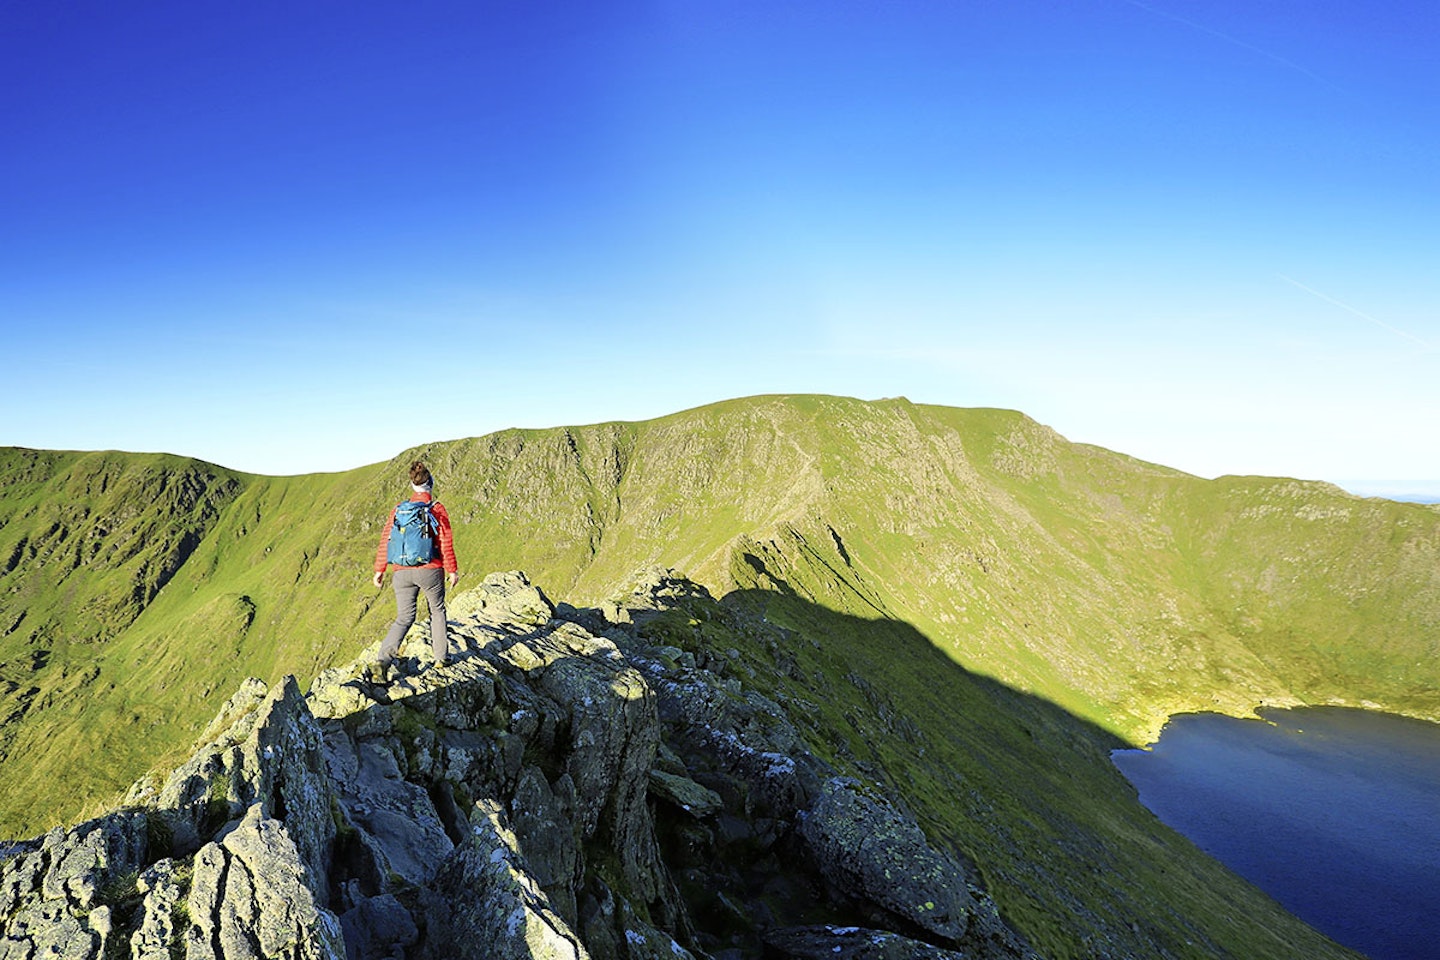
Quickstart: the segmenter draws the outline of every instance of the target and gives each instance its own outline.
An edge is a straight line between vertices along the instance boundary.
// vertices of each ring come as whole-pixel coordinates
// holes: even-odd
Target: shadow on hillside
[[[903,798],[917,790],[916,774],[966,794],[979,781],[998,793],[1031,792],[1042,784],[1066,793],[1077,781],[1104,791],[1106,801],[1135,805],[1136,793],[1109,761],[1109,752],[1129,745],[1114,734],[1044,698],[964,668],[914,625],[894,619],[864,617],[837,611],[783,590],[741,589],[723,596],[717,605],[736,614],[740,624],[758,622],[755,677],[742,677],[800,702],[802,717],[816,734],[832,734],[828,759],[892,786]],[[927,819],[947,819],[940,810],[916,810]],[[1056,810],[1057,823],[1071,818]]]
[[[916,626],[904,621],[880,616],[864,617],[830,608],[787,591],[754,588],[733,591],[720,599],[721,606],[794,632],[809,642],[816,660],[845,670],[854,684],[876,708],[886,701],[885,691],[876,691],[873,676],[889,681],[891,694],[899,699],[891,707],[904,706],[921,714],[952,713],[962,708],[984,706],[1000,712],[1031,740],[1041,731],[1063,732],[1103,752],[1132,745],[1122,738],[1046,698],[1011,687],[998,679],[966,669]]]
[[[891,619],[861,617],[824,607],[783,588],[734,590],[716,602],[723,628],[703,619],[703,604],[682,603],[692,622],[669,626],[667,641],[676,642],[688,627],[711,661],[783,705],[810,748],[837,769],[881,789],[895,805],[917,819],[936,846],[948,849],[975,867],[1008,922],[1046,955],[1181,955],[1200,949],[1207,956],[1353,956],[1316,933],[1165,826],[1139,803],[1137,792],[1109,760],[1110,751],[1128,746],[1121,738],[1052,702],[961,667],[914,625]],[[734,647],[723,647],[726,631],[739,635]],[[654,628],[642,621],[636,629],[643,636]]]

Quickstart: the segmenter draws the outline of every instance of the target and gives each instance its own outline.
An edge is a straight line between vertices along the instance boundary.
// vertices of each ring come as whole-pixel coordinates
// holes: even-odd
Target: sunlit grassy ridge
[[[1202,479],[1067,440],[1016,412],[798,396],[739,399],[642,423],[515,431],[415,448],[386,463],[332,475],[262,478],[170,456],[0,451],[0,835],[23,835],[73,817],[185,747],[243,676],[302,675],[348,660],[383,631],[394,603],[369,585],[370,560],[387,510],[406,491],[404,467],[417,454],[429,460],[453,519],[464,572],[522,568],[555,599],[594,604],[620,592],[643,566],[675,566],[722,596],[738,588],[766,590],[861,620],[906,623],[956,663],[1131,743],[1151,739],[1169,714],[1205,708],[1243,714],[1259,703],[1338,702],[1440,717],[1440,513],[1433,507],[1356,498],[1325,484],[1254,478]],[[951,722],[902,689],[891,694],[897,712]],[[1016,871],[1029,854],[1020,841],[1010,868],[994,849],[987,870]],[[1011,882],[1008,909],[1024,914],[1024,879]],[[985,748],[1001,760],[1013,752],[1003,743]]]

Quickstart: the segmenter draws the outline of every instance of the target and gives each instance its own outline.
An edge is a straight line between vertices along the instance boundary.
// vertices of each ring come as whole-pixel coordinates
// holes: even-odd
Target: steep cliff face
[[[226,704],[193,756],[165,779],[140,781],[121,810],[12,848],[0,871],[0,960],[48,957],[231,960],[235,958],[667,958],[700,956],[1014,958],[1039,956],[1002,919],[974,872],[873,786],[845,776],[812,751],[780,706],[676,646],[655,645],[636,624],[670,614],[677,598],[703,589],[662,577],[610,611],[559,609],[516,573],[454,598],[451,663],[406,660],[402,678],[383,689],[358,680],[355,667],[326,671],[304,695],[292,677],[273,687],[248,680]]]

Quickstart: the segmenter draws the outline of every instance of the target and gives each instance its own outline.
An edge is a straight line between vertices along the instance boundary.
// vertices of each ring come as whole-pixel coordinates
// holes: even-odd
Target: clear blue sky
[[[4,3],[0,7],[0,308],[11,349],[0,404],[0,443],[54,448],[168,450],[270,474],[342,469],[386,458],[412,444],[525,426],[646,418],[728,397],[765,392],[817,392],[1020,409],[1067,435],[1201,474],[1266,473],[1330,480],[1362,492],[1440,493],[1440,7],[1431,0],[1320,4],[1295,0],[1102,0],[890,3],[675,0],[616,3]]]

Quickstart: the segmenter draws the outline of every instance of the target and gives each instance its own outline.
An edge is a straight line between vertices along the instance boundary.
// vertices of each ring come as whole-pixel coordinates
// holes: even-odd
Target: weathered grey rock
[[[499,672],[494,665],[478,657],[461,659],[427,675],[437,686],[433,709],[436,722],[448,728],[458,730],[476,730],[493,723],[496,704],[496,678]]]
[[[458,621],[469,620],[505,624],[523,628],[544,626],[554,615],[555,608],[539,589],[528,581],[524,574],[518,571],[489,574],[480,586],[460,593],[447,601],[447,612],[450,619]]]
[[[441,862],[454,847],[425,788],[406,780],[393,752],[385,743],[368,740],[354,741],[342,727],[331,731],[326,738],[327,763],[335,782],[337,801],[350,826],[361,829],[378,858],[381,872],[392,873],[405,882],[419,887],[428,883]]]
[[[101,887],[137,870],[143,862],[147,845],[146,814],[132,811],[110,814],[64,833],[53,831],[47,836],[43,850],[49,854],[49,867],[44,874],[42,893],[46,899],[64,899],[83,910],[95,906]]]
[[[313,715],[320,719],[347,717],[377,707],[377,701],[354,669],[334,668],[323,672],[315,677],[306,698]]]
[[[252,804],[261,804],[263,817],[281,820],[307,869],[311,891],[325,898],[335,827],[331,810],[334,794],[325,768],[322,732],[292,676],[262,696],[263,683],[250,679],[222,710],[221,717],[234,717],[227,729],[212,738],[168,779],[156,802],[168,819],[177,851],[195,850],[219,824],[243,815]]]
[[[515,837],[498,802],[479,800],[470,816],[471,834],[442,865],[436,879],[437,895],[432,898],[427,913],[427,944],[422,955],[429,960],[461,960],[473,957],[488,960],[586,960],[590,956],[574,931],[554,909],[539,883],[529,873]]]
[[[185,913],[189,922],[177,932],[178,942],[183,945],[186,960],[221,960],[216,948],[220,923],[219,911],[228,859],[221,845],[212,842],[205,845],[193,857],[191,886],[185,902]]]
[[[674,918],[680,908],[660,857],[646,797],[660,732],[649,688],[612,643],[571,624],[549,624],[549,606],[537,607],[539,594],[521,577],[497,576],[484,584],[484,607],[460,608],[460,621],[453,631],[460,654],[445,666],[404,675],[384,692],[387,705],[375,702],[341,670],[315,683],[311,696],[330,717],[326,737],[327,763],[345,821],[357,831],[356,846],[371,852],[381,871],[410,886],[434,886],[434,868],[449,852],[432,808],[417,793],[406,796],[403,817],[394,820],[407,779],[449,780],[472,799],[499,799],[514,837],[516,862],[547,897],[547,907],[573,930],[585,867],[581,845],[599,842],[612,851],[628,892],[658,916]],[[388,751],[396,760],[389,766],[373,762],[376,748]],[[413,850],[415,865],[429,865],[429,875],[404,865],[405,852]],[[545,756],[548,775],[525,757]],[[332,691],[336,684],[355,687],[360,696]],[[450,789],[442,784],[430,792],[447,797]],[[345,906],[364,895],[361,883]],[[542,611],[546,629],[533,629]],[[412,834],[418,824],[426,837]]]
[[[642,919],[627,902],[621,901],[619,912],[620,933],[623,937],[626,960],[695,960],[694,955],[680,944],[670,935]]]
[[[31,903],[9,918],[0,930],[0,960],[30,960],[34,958],[72,958],[86,960],[101,957],[104,943],[101,933],[92,926],[88,917],[80,917],[62,902],[53,900]]]
[[[657,709],[671,747],[704,770],[744,785],[745,808],[736,811],[745,815],[775,813],[788,817],[810,805],[819,794],[821,781],[831,772],[811,754],[778,704],[730,679],[723,679],[707,670],[668,664],[652,655],[653,650],[630,648],[626,656],[642,669],[657,697]]]
[[[181,901],[183,893],[177,881],[173,861],[167,858],[157,862],[142,872],[137,880],[137,890],[144,894],[140,918],[130,940],[131,957],[135,960],[172,960],[170,945],[176,939],[175,914],[177,906]]]
[[[826,782],[816,803],[802,818],[800,831],[819,863],[823,875],[850,896],[875,904],[934,935],[957,944],[964,937],[977,905],[968,888],[969,878],[964,866],[932,849],[918,825],[880,800],[862,793],[856,781],[836,778]]]
[[[644,612],[656,612],[668,610],[677,605],[696,600],[709,601],[714,599],[704,586],[691,581],[674,568],[658,567],[645,568],[637,574],[635,583],[629,595],[616,601],[617,605],[629,611],[632,619]]]
[[[655,697],[644,680],[609,639],[596,638],[574,624],[564,623],[531,644],[543,665],[533,683],[555,703],[568,705],[571,736],[565,766],[578,798],[575,820],[582,838],[599,834],[617,854],[628,890],[643,901],[672,911],[673,907],[647,801],[649,778],[660,736]]]
[[[649,774],[649,785],[651,794],[667,801],[697,818],[705,818],[713,815],[723,808],[723,800],[716,792],[700,785],[687,777],[652,769]]]
[[[243,819],[218,843],[208,843],[195,856],[192,886],[186,901],[189,925],[179,933],[189,959],[201,960],[344,960],[345,948],[339,919],[321,906],[307,883],[307,867],[283,824],[265,816],[261,804],[251,805]]]
[[[122,811],[83,823],[67,831],[58,828],[48,833],[40,844],[6,861],[0,874],[0,958],[59,957],[98,957],[104,953],[113,933],[110,899],[114,899],[143,864],[147,853],[147,816],[139,811]]]
[[[264,807],[257,802],[222,842],[231,858],[220,920],[222,943],[236,945],[226,948],[226,957],[244,956],[240,947],[258,943],[257,957],[284,957],[288,960],[343,960],[346,952],[338,918],[322,907],[312,891],[307,862],[297,843],[292,842],[287,825],[265,816]]]
[[[222,739],[237,742],[253,728],[253,716],[270,692],[263,680],[252,677],[246,679],[224,705],[198,739],[201,744],[210,744]]]
[[[574,812],[577,804],[575,785],[568,774],[561,774],[553,789],[538,766],[523,769],[509,805],[509,819],[516,835],[519,852],[523,855],[530,873],[546,892],[558,913],[573,927],[576,922],[576,890],[584,876]]]
[[[891,932],[856,927],[808,926],[770,931],[765,938],[766,944],[779,955],[797,960],[915,960],[972,960],[974,954],[944,949]]]
[[[632,638],[619,638],[627,658],[641,669],[655,692],[666,743],[660,768],[651,774],[652,793],[682,807],[665,794],[681,774],[719,796],[723,805],[709,826],[672,825],[689,874],[716,878],[699,884],[714,887],[704,908],[733,928],[772,930],[783,925],[783,913],[809,910],[817,892],[828,891],[838,915],[865,916],[873,926],[891,917],[898,929],[921,930],[938,945],[979,957],[1036,957],[1004,923],[960,862],[933,849],[916,823],[882,799],[865,796],[854,781],[843,781],[811,751],[778,704],[746,688],[732,652],[705,650],[693,653],[664,645],[647,646],[643,626],[652,607],[662,615],[672,596],[684,604],[708,599],[663,575],[649,578],[638,597],[623,601],[641,627]],[[763,900],[746,893],[756,869],[773,874],[770,892]],[[894,940],[867,939],[863,950],[907,949],[899,936]],[[861,949],[859,938],[824,945],[832,953]],[[761,945],[753,942],[742,951],[757,952]],[[724,863],[733,863],[726,886]],[[663,756],[672,748],[680,757]],[[719,943],[706,946],[724,952]]]
[[[398,899],[387,893],[365,900],[340,917],[344,932],[347,950],[347,960],[387,960],[404,957],[406,951],[419,940],[419,931],[412,917]]]
[[[251,677],[244,680],[234,694],[229,698],[199,737],[197,754],[208,756],[216,751],[239,744],[253,730],[259,708],[269,693],[267,685],[260,679]],[[175,773],[168,780],[159,783],[153,775],[147,775],[132,785],[124,801],[126,805],[161,806],[160,796],[163,790],[174,787]],[[182,829],[181,842],[197,842]],[[176,797],[171,796],[165,802],[175,807]]]
[[[607,885],[599,879],[592,879],[583,896],[580,907],[580,921],[583,940],[594,960],[618,960],[625,957],[624,939],[616,899]]]

